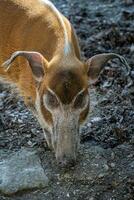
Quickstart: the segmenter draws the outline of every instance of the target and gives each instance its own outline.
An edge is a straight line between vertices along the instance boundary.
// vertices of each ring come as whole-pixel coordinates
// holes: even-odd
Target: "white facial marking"
[[[54,144],[56,140],[58,151],[63,151],[61,150],[65,149],[68,151],[72,150],[70,149],[75,149],[75,145],[78,145],[79,143],[79,131],[78,131],[80,127],[79,126],[79,118],[81,111],[85,109],[87,107],[88,103],[88,95],[85,96],[85,104],[83,108],[74,109],[73,106],[75,101],[77,97],[85,91],[85,88],[84,88],[79,92],[77,94],[69,105],[64,105],[57,96],[54,92],[54,91],[49,88],[46,88],[58,99],[59,105],[54,110],[53,106],[51,109],[50,105],[48,108],[47,101],[47,94],[44,94],[43,98],[44,106],[51,112],[53,120],[53,127],[54,127],[52,135],[53,135],[52,139],[52,143]],[[68,148],[69,146],[70,150]]]
[[[60,106],[61,108],[62,106],[62,105],[59,98],[55,93],[55,92],[48,87],[47,88],[47,89],[50,93],[54,95],[58,102]],[[54,112],[54,109],[52,110],[49,108],[46,102],[47,102],[47,95],[44,95],[43,98],[44,105],[47,109],[49,111],[52,113]]]
[[[73,102],[73,104],[76,99],[77,97],[78,96],[85,91],[85,88],[83,88],[80,92],[79,91],[75,97],[74,97]]]
[[[61,114],[60,110],[56,110],[53,115],[54,127],[54,133],[55,139],[57,143],[57,149],[56,156],[64,154],[68,154],[72,155],[72,157],[76,158],[76,145],[78,148],[80,142],[79,131],[78,132],[79,126],[78,122],[79,118],[79,113],[73,111],[71,107],[70,109],[70,105],[63,105],[62,112]]]
[[[55,92],[48,87],[47,88],[48,92],[49,91],[54,95],[55,95],[59,102],[61,101],[59,99]]]
[[[59,20],[64,31],[64,37],[65,41],[64,52],[66,55],[70,52],[71,48],[71,47],[68,40],[68,36],[65,24],[60,13],[56,7],[55,7],[53,3],[48,0],[39,0],[44,4],[45,4],[50,7],[57,16]]]
[[[68,41],[66,41],[65,43],[64,52],[66,56],[71,50],[71,47]]]
[[[46,129],[47,130],[51,133],[52,133],[52,129],[51,128],[46,122],[41,111],[41,107],[40,98],[38,91],[36,91],[37,97],[36,95],[36,99],[35,106],[38,113],[38,114],[37,118],[42,128]]]

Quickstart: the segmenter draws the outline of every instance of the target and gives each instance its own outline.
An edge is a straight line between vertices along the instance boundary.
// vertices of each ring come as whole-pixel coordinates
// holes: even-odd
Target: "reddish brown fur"
[[[70,64],[66,64],[62,61],[57,61],[51,64],[50,68],[47,71],[43,82],[40,88],[40,96],[42,100],[42,105],[43,103],[43,95],[45,94],[46,90],[46,86],[54,91],[57,95],[63,104],[70,104],[74,98],[77,94],[79,92],[84,88],[86,89],[86,95],[88,92],[88,79],[86,71],[86,67],[78,60],[76,59],[75,61],[73,60],[68,63]],[[46,121],[49,121],[47,122],[52,123],[52,119],[51,115],[47,109],[44,109],[46,108],[42,106],[42,109],[43,115]],[[80,118],[80,122],[83,122],[87,115],[89,110],[89,107],[87,107],[81,114]],[[57,66],[57,62],[59,63]],[[74,64],[75,62],[75,66]]]
[[[0,20],[0,65],[6,60],[8,59],[13,52],[20,50],[35,51],[39,52],[49,61],[56,55],[61,55],[61,49],[63,49],[63,34],[60,29],[60,25],[58,20],[54,16],[54,15],[50,9],[40,4],[38,0],[31,0],[27,1],[23,0],[4,0],[0,2],[0,11],[1,15]],[[16,59],[7,73],[0,67],[0,75],[10,81],[17,84],[18,89],[19,88],[20,92],[24,97],[26,104],[31,104],[31,99],[29,103],[29,100],[32,96],[32,101],[34,105],[36,94],[36,87],[35,82],[32,76],[31,70],[28,65],[27,61],[24,58],[20,57]],[[77,57],[79,58],[80,56],[79,48],[75,34],[72,28],[68,28],[68,34],[70,35],[70,39],[74,49]],[[67,27],[69,27],[69,22],[64,16],[63,18]]]
[[[5,62],[3,66],[8,70],[6,73],[2,67],[0,67],[0,76],[9,82],[13,83],[17,86],[27,105],[34,109],[36,115],[42,127],[45,131],[44,135],[49,146],[55,150],[57,160],[64,165],[75,160],[80,139],[79,134],[79,129],[81,124],[86,118],[89,112],[88,83],[88,79],[95,80],[109,59],[118,58],[130,69],[125,59],[118,54],[110,53],[99,54],[90,58],[86,64],[81,61],[79,47],[76,35],[69,21],[61,14],[46,0],[47,5],[39,0],[1,0],[0,5],[0,65]]]

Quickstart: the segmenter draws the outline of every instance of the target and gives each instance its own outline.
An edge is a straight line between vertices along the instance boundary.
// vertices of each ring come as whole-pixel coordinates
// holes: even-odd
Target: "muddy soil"
[[[73,168],[71,172],[65,172],[57,167],[53,153],[49,151],[47,147],[38,123],[31,113],[25,106],[22,99],[11,93],[9,86],[0,85],[0,149],[5,150],[5,154],[9,152],[17,151],[23,147],[35,148],[39,153],[43,165],[50,180],[50,186],[43,190],[25,191],[10,197],[6,196],[0,195],[0,200],[54,200],[58,199],[62,200],[66,199],[75,200],[85,199],[90,200],[132,200],[134,197],[134,168],[130,167],[129,163],[134,164],[134,102],[134,85],[129,86],[130,82],[133,82],[134,78],[134,4],[133,0],[72,0],[53,0],[55,4],[64,15],[68,17],[74,26],[79,37],[83,57],[88,58],[97,53],[110,52],[118,53],[124,56],[127,60],[131,68],[129,75],[127,76],[121,63],[117,60],[108,63],[105,69],[102,73],[97,83],[91,87],[91,112],[90,117],[87,123],[83,128],[81,132],[81,143],[79,163]],[[84,156],[94,147],[104,151],[104,158],[108,151],[110,155],[116,153],[115,157],[111,158],[113,163],[117,162],[118,167],[114,169],[114,174],[111,168],[110,173],[100,179],[88,180],[84,178],[76,178],[80,175],[82,170],[90,161],[88,156]],[[98,164],[102,161],[98,159]],[[79,165],[82,161],[83,165]],[[83,161],[82,157],[86,158]],[[87,166],[86,170],[89,170]],[[107,156],[107,161],[109,161]]]

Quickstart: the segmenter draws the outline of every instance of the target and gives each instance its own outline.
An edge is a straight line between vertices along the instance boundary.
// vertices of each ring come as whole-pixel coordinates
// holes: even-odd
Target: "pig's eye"
[[[49,91],[47,91],[47,92],[44,96],[44,103],[47,108],[51,110],[52,109],[54,109],[58,107],[59,106],[59,102],[55,94]]]
[[[83,92],[79,94],[76,98],[74,102],[74,105],[73,105],[75,109],[81,109],[85,107],[87,103],[87,94],[86,96],[84,92]]]

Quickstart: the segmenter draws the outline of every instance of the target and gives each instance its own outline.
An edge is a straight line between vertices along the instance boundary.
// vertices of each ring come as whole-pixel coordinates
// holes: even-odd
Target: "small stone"
[[[107,172],[109,170],[109,166],[106,164],[104,164],[104,167]]]
[[[18,119],[19,124],[20,123],[22,123],[24,122],[20,119]]]
[[[26,135],[26,138],[31,138],[31,134],[27,134],[29,135]]]
[[[91,127],[91,123],[89,123],[88,122],[87,127]]]
[[[106,175],[104,173],[100,173],[98,176],[98,178],[102,178]]]
[[[130,165],[131,168],[134,168],[134,160]]]
[[[113,151],[111,154],[111,158],[114,159],[115,157],[115,155]]]
[[[33,143],[29,140],[27,143],[29,146],[33,146]]]
[[[101,118],[99,117],[95,117],[91,119],[92,124],[93,123],[101,121]]]
[[[132,44],[130,48],[130,51],[133,52],[134,52],[134,44]]]
[[[115,167],[115,163],[111,163],[110,165],[113,169]]]
[[[71,194],[67,193],[67,197],[70,197],[70,195]]]

